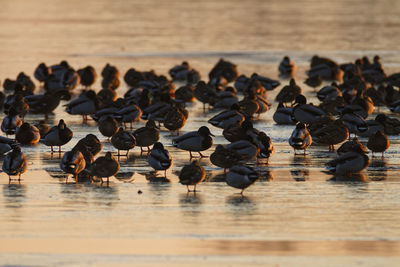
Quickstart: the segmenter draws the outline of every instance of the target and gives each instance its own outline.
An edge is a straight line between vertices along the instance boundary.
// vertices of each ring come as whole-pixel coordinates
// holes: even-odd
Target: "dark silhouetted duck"
[[[226,175],[226,183],[230,186],[241,190],[240,194],[243,195],[244,190],[254,183],[255,181],[259,179],[259,173],[250,167],[246,166],[238,165],[234,165],[229,171]]]
[[[345,108],[342,112],[341,118],[343,122],[348,129],[349,133],[353,133],[357,136],[360,132],[364,132],[368,130],[368,126],[363,117],[357,114],[352,112],[352,110],[348,109]]]
[[[342,96],[342,93],[335,82],[330,85],[325,86],[322,88],[317,92],[317,96],[320,101],[335,100],[338,96]]]
[[[189,151],[190,155],[190,158],[192,158],[192,152],[198,152],[201,158],[202,157],[206,157],[200,153],[203,151],[209,149],[212,145],[213,144],[212,135],[208,127],[204,126],[202,126],[196,131],[189,132],[181,136],[177,137],[173,139],[173,146],[177,147],[177,148]]]
[[[25,145],[32,145],[38,143],[40,139],[40,134],[39,129],[38,129],[34,126],[26,122],[25,122],[17,129],[16,134],[16,139],[20,144]]]
[[[3,155],[11,150],[12,150],[12,146],[17,144],[16,143],[15,140],[11,139],[6,137],[0,136],[0,155]]]
[[[302,89],[298,86],[293,78],[290,81],[289,85],[284,86],[278,94],[275,99],[278,102],[287,103],[291,103],[295,100],[298,95],[302,93]]]
[[[192,102],[194,101],[194,88],[193,86],[188,84],[180,87],[175,91],[175,99],[176,101],[181,103]]]
[[[77,145],[80,144],[84,145],[90,152],[94,156],[96,156],[101,151],[103,146],[99,139],[93,134],[88,134],[83,138],[79,140]],[[82,150],[81,152],[83,152]]]
[[[279,76],[282,78],[289,78],[294,77],[295,71],[296,71],[296,67],[294,63],[292,62],[288,56],[284,56],[284,57],[280,63],[278,68],[279,72]]]
[[[191,68],[188,62],[184,61],[181,65],[178,65],[169,70],[169,73],[173,81],[179,81],[187,83],[193,84],[197,83],[200,79],[200,75],[199,72]]]
[[[375,119],[378,122],[383,125],[384,129],[384,133],[390,135],[395,135],[400,134],[400,120],[399,120],[395,118],[391,118],[384,114],[378,114]]]
[[[235,64],[232,63],[221,58],[218,62],[211,70],[209,73],[209,79],[211,83],[215,85],[229,83],[234,81],[238,76],[237,68]]]
[[[45,134],[44,140],[44,144],[51,147],[51,153],[54,153],[53,146],[58,146],[59,148],[59,154],[61,151],[61,146],[65,145],[67,143],[71,140],[73,136],[73,132],[67,127],[63,119],[61,119],[58,124],[58,125],[52,127],[46,135]]]
[[[162,143],[158,142],[157,143],[156,142],[148,155],[147,160],[147,161],[151,167],[157,171],[160,170],[164,170],[165,174],[165,178],[166,176],[166,171],[171,167],[172,163],[172,159],[170,153],[164,147]]]
[[[100,103],[95,92],[93,90],[89,90],[84,92],[78,97],[78,98],[70,102],[69,104],[65,105],[66,107],[66,112],[72,115],[82,115],[83,117],[83,121],[86,122],[88,118],[87,119],[87,115],[91,115],[96,113],[96,112],[100,107]]]
[[[179,130],[185,125],[187,117],[186,117],[182,107],[179,107],[180,104],[176,104],[171,106],[171,107],[165,115],[163,122],[165,128],[166,128],[171,131],[176,131],[178,136],[179,134]],[[185,114],[188,115],[188,113]]]
[[[350,151],[343,154],[337,157],[337,158],[326,163],[327,168],[330,172],[335,174],[340,175],[352,176],[353,173],[357,173],[364,169],[368,166],[369,162],[369,158],[360,147],[354,146]]]
[[[132,103],[131,104],[127,104],[127,105],[118,110],[114,116],[118,121],[122,122],[125,126],[126,128],[126,123],[129,123],[130,125],[131,130],[132,128],[133,122],[138,121],[141,115],[142,115],[142,111],[138,105]]]
[[[203,110],[205,113],[205,105],[208,104],[214,104],[214,103],[217,99],[217,93],[214,87],[208,85],[203,81],[199,81],[195,87],[194,91],[194,95],[196,99],[203,103]]]
[[[36,124],[35,123],[36,128],[38,128],[40,135],[41,139],[45,138],[44,137],[50,129],[46,122],[47,121],[41,120]]]
[[[372,157],[374,156],[374,152],[382,153],[382,158],[384,157],[384,153],[388,148],[390,144],[388,138],[382,131],[378,130],[377,132],[369,137],[367,144],[368,150],[369,148],[372,152]]]
[[[106,89],[115,90],[120,86],[119,75],[120,75],[119,71],[116,67],[111,65],[108,62],[105,67],[103,69],[101,73],[103,79],[101,83],[103,89]]]
[[[29,106],[29,111],[34,114],[44,114],[45,116],[45,120],[49,119],[48,118],[48,115],[54,111],[58,106],[59,105],[61,100],[70,100],[71,97],[69,92],[66,90],[59,90],[53,93],[49,92],[47,92],[42,95],[33,95],[25,96],[25,101]]]
[[[64,153],[63,157],[60,163],[60,167],[64,172],[72,174],[76,181],[77,184],[78,182],[78,174],[84,170],[86,165],[86,162],[83,155],[78,149],[75,148],[70,151]],[[68,175],[66,181],[67,184],[68,179]]]
[[[318,75],[308,77],[305,81],[304,83],[309,86],[313,88],[315,88],[323,84],[323,80],[321,76],[317,74]]]
[[[198,160],[194,160],[189,164],[184,166],[181,170],[179,176],[179,181],[182,185],[186,185],[188,192],[196,192],[196,186],[203,181],[206,175],[204,168],[200,165]],[[194,186],[194,189],[191,191],[188,186]]]
[[[326,114],[322,109],[312,104],[307,104],[307,99],[301,94],[296,97],[296,105],[293,109],[293,115],[296,120],[300,122],[302,122],[306,124],[310,124],[314,122]]]
[[[223,130],[223,135],[229,142],[233,142],[241,140],[250,140],[252,139],[252,135],[256,134],[257,136],[258,132],[253,126],[253,124],[250,120],[246,120],[241,123],[232,125]]]
[[[241,160],[242,160],[242,155],[240,155],[235,149],[224,147],[226,146],[221,145],[217,145],[214,152],[210,155],[210,160],[212,164],[219,167],[224,168],[224,173],[226,173],[226,169],[231,167],[236,164]]]
[[[281,101],[273,115],[273,120],[278,124],[288,125],[292,125],[296,124],[296,120],[294,117],[293,112],[293,108],[291,107],[285,107]]]
[[[11,108],[15,110],[17,114],[21,117],[22,120],[24,120],[24,116],[28,113],[29,109],[29,105],[25,102],[23,95],[19,92],[13,95],[9,95],[5,98],[4,103],[4,110],[5,114],[8,114]]]
[[[342,155],[343,154],[359,148],[364,151],[365,154],[367,150],[367,148],[362,144],[361,144],[357,137],[355,137],[350,140],[345,142],[337,149],[337,153],[338,155]]]
[[[111,153],[112,152],[108,152],[104,155],[106,156],[99,157],[93,162],[91,170],[91,174],[96,177],[101,178],[101,183],[103,183],[103,178],[107,178],[107,185],[109,182],[109,177],[113,176],[117,174],[120,168],[120,166],[119,162],[115,159]]]
[[[340,143],[344,141],[348,138],[349,134],[347,127],[346,127],[341,119],[339,119],[330,122],[326,125],[312,132],[312,139],[317,143],[322,144],[329,145],[329,152],[334,152],[335,150],[334,145]]]
[[[259,159],[267,159],[266,165],[267,164],[269,164],[269,159],[274,153],[274,147],[271,138],[265,133],[261,131],[260,131],[257,136],[257,145],[260,151],[259,152],[257,156],[257,163]]]
[[[22,180],[21,179],[21,174],[22,174],[26,171],[28,167],[28,163],[26,158],[24,154],[21,152],[21,148],[17,145],[12,145],[13,149],[13,150],[6,155],[3,161],[2,170],[9,176],[9,180],[11,183],[11,176],[18,176],[18,181]]]
[[[241,108],[238,104],[233,104],[230,110],[223,111],[209,119],[208,122],[214,126],[220,128],[225,129],[230,126],[234,124],[237,124],[242,122],[245,120],[245,116],[240,112]]]
[[[3,119],[1,126],[1,130],[8,136],[9,135],[14,135],[16,132],[17,128],[21,126],[22,125],[22,121],[14,108],[10,108],[9,112],[8,113]]]
[[[238,99],[236,95],[236,90],[232,87],[228,86],[224,91],[221,91],[217,92],[217,99],[215,103],[214,104],[214,108],[220,108],[229,109],[233,104],[238,103]]]
[[[101,134],[107,137],[108,139],[114,135],[118,130],[118,123],[115,119],[110,116],[104,116],[106,117],[101,117],[101,118],[98,123],[98,128]]]
[[[240,105],[240,110],[243,115],[247,118],[252,118],[255,113],[259,113],[260,109],[260,107],[257,101],[258,100],[257,96],[254,92],[250,91],[242,100],[238,102],[239,107]]]
[[[96,82],[97,78],[97,74],[95,70],[92,66],[89,65],[84,68],[78,70],[77,72],[80,77],[80,82],[85,88],[89,88]]]
[[[296,156],[296,150],[304,150],[304,156],[306,152],[306,149],[310,146],[312,142],[312,138],[310,134],[307,129],[306,125],[304,123],[298,122],[300,123],[297,123],[296,127],[293,131],[289,139],[289,144],[294,148],[294,152]]]
[[[256,158],[259,153],[260,149],[257,146],[246,140],[240,140],[231,143],[227,145],[226,146],[227,149],[233,149],[243,158],[241,159],[247,162],[251,160]]]
[[[138,128],[138,129],[133,132],[134,137],[135,135],[136,141],[136,146],[139,146],[141,150],[141,155],[143,152],[143,147],[147,147],[149,153],[150,151],[150,146],[155,144],[160,138],[160,135],[159,130],[153,120],[148,120],[146,123],[145,127]]]
[[[50,67],[46,66],[46,64],[44,63],[40,63],[37,68],[36,68],[34,72],[34,76],[39,82],[43,84],[46,80],[47,81],[52,73],[52,71]]]
[[[128,156],[129,152],[129,150],[134,148],[136,144],[136,140],[134,136],[130,132],[126,131],[121,127],[120,127],[117,133],[116,133],[112,136],[111,141],[112,145],[118,150],[118,156],[120,156],[120,150],[127,150],[126,156]]]

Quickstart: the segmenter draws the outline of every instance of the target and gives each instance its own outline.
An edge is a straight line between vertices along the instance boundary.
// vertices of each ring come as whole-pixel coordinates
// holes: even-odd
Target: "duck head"
[[[162,143],[161,142],[157,142],[153,145],[153,149],[162,150],[164,149],[164,147]]]
[[[63,119],[60,119],[58,126],[60,129],[64,129],[66,126],[66,125]]]
[[[146,123],[146,125],[144,125],[148,128],[150,128],[155,129],[153,128],[159,129],[159,127],[158,127],[153,119],[149,119]]]
[[[202,136],[214,136],[210,131],[208,127],[207,126],[203,126],[198,129],[198,133]]]
[[[299,105],[302,105],[307,103],[307,100],[305,96],[301,94],[297,95],[295,99],[295,103]]]

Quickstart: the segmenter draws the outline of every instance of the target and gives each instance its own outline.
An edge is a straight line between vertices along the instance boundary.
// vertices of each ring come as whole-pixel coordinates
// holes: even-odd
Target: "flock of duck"
[[[6,79],[3,84],[4,92],[0,92],[0,106],[6,115],[1,124],[1,130],[8,137],[0,136],[0,153],[4,155],[2,170],[10,176],[18,176],[18,180],[28,168],[27,160],[20,148],[41,142],[50,147],[51,153],[60,153],[60,168],[68,174],[72,174],[76,183],[83,181],[100,182],[117,174],[120,168],[119,157],[128,155],[135,146],[140,147],[141,155],[147,155],[147,162],[155,171],[165,171],[172,166],[172,156],[159,140],[161,126],[177,135],[171,140],[174,147],[189,152],[191,161],[196,151],[200,158],[206,157],[201,153],[213,146],[213,135],[207,126],[201,126],[198,130],[179,135],[179,131],[184,127],[189,115],[185,105],[196,100],[202,102],[205,114],[207,105],[222,111],[209,119],[208,123],[223,130],[223,137],[231,143],[226,145],[218,144],[210,157],[211,164],[224,169],[227,184],[242,191],[259,179],[259,173],[246,163],[253,160],[258,164],[267,164],[274,153],[273,143],[268,134],[253,127],[253,122],[270,109],[271,105],[266,94],[280,85],[280,81],[254,73],[250,77],[238,74],[237,65],[221,58],[208,74],[208,83],[201,79],[200,73],[186,62],[169,69],[170,79],[153,71],[143,72],[130,68],[122,78],[130,89],[121,97],[117,97],[117,90],[120,85],[120,72],[116,67],[108,64],[102,70],[101,90],[97,92],[90,89],[97,79],[97,72],[91,65],[77,71],[65,61],[51,67],[42,62],[34,71],[34,76],[40,83],[43,94],[34,94],[36,87],[31,78],[22,72],[14,80]],[[273,115],[273,120],[278,124],[294,125],[294,130],[288,140],[296,155],[300,149],[304,155],[312,143],[329,146],[329,152],[335,152],[335,145],[343,143],[337,151],[337,157],[327,163],[327,172],[349,176],[366,168],[369,164],[368,149],[375,153],[383,153],[389,146],[388,135],[398,135],[400,131],[400,120],[379,112],[375,119],[367,119],[376,107],[387,106],[393,114],[400,113],[400,73],[386,75],[378,56],[374,57],[372,63],[366,56],[352,63],[338,64],[330,59],[317,56],[312,57],[305,84],[315,88],[317,98],[322,102],[318,106],[308,102],[295,78],[296,66],[286,55],[279,65],[280,78],[287,81],[275,98],[278,106]],[[116,150],[116,156],[109,152],[94,159],[102,149],[102,144],[96,135],[90,134],[78,141],[72,150],[65,152],[61,158],[61,147],[72,140],[73,134],[62,118],[57,125],[50,127],[46,124],[49,115],[57,108],[61,101],[66,101],[65,110],[68,114],[82,116],[84,123],[90,118],[97,122],[99,132],[108,139]],[[182,168],[179,175],[180,184],[195,187],[205,178],[205,172],[199,160],[195,159]],[[33,124],[23,121],[29,113],[44,115],[44,119]],[[134,123],[141,119],[147,121],[145,126],[133,130]],[[357,140],[357,136],[368,136],[367,148]],[[78,95],[74,95],[74,88],[80,85],[85,89]],[[244,96],[239,100],[238,94]]]

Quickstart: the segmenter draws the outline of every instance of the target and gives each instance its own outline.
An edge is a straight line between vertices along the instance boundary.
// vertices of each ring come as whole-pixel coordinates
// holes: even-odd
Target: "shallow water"
[[[29,169],[22,182],[9,184],[5,173],[0,173],[0,265],[50,265],[80,266],[95,265],[126,265],[157,266],[162,265],[289,266],[398,266],[400,259],[400,160],[400,136],[390,136],[391,145],[384,158],[372,158],[369,167],[350,181],[332,181],[332,176],[324,173],[324,163],[336,156],[325,147],[312,145],[306,156],[295,156],[287,141],[294,126],[278,126],[273,123],[272,114],[276,107],[274,102],[272,109],[261,116],[254,126],[271,136],[276,151],[268,166],[255,166],[263,178],[248,189],[243,198],[225,184],[222,170],[210,164],[208,159],[200,160],[207,172],[206,181],[199,186],[200,192],[195,195],[186,193],[186,188],[178,183],[177,173],[189,161],[188,153],[171,147],[171,135],[167,132],[161,132],[161,140],[171,152],[174,163],[164,179],[160,173],[155,175],[136,147],[128,158],[121,158],[120,179],[113,178],[108,188],[97,184],[65,184],[65,176],[59,168],[60,159],[41,143],[35,147],[22,147],[29,160]],[[1,79],[14,78],[21,70],[30,75],[40,62],[54,64],[66,58],[76,69],[92,63],[98,73],[107,62],[116,65],[123,75],[131,66],[141,70],[153,69],[158,73],[167,74],[168,69],[186,59],[206,78],[208,72],[221,56],[237,64],[239,72],[248,75],[255,72],[277,79],[277,65],[284,55],[289,55],[298,66],[296,79],[303,82],[310,57],[315,53],[332,57],[340,63],[351,61],[360,56],[380,54],[387,74],[400,71],[399,37],[395,33],[400,22],[398,1],[333,1],[322,4],[318,1],[102,1],[88,2],[76,1],[40,1],[2,2],[0,21],[0,67]],[[63,148],[69,150],[89,132],[101,136],[94,122],[83,125],[79,116],[66,116],[61,104],[48,123],[55,124],[62,117],[74,132],[74,139]],[[219,110],[212,110],[204,114],[200,103],[188,105],[190,116],[182,132],[196,130]],[[205,153],[209,155],[217,144],[226,143],[221,130],[210,126],[212,133],[216,135],[214,146]],[[316,102],[314,90],[303,85],[307,97]],[[32,123],[43,117],[29,114],[25,120]],[[104,142],[103,153],[115,149],[101,137]],[[127,89],[123,82],[117,92],[121,97]],[[267,96],[271,102],[281,87]],[[133,127],[138,128],[145,124],[141,121]],[[100,78],[94,89],[100,90]]]

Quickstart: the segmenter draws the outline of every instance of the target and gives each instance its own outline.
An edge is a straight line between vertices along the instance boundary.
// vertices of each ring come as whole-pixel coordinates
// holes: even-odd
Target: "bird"
[[[6,155],[3,161],[2,169],[9,177],[9,182],[11,182],[11,176],[18,176],[18,181],[22,180],[21,179],[21,174],[22,174],[26,171],[28,167],[28,163],[26,158],[24,154],[21,152],[21,148],[17,145],[12,145],[13,150],[7,154]]]
[[[247,140],[240,140],[231,143],[227,145],[226,146],[227,149],[233,149],[243,158],[241,159],[247,162],[255,158],[256,158],[259,153],[260,149],[249,141]]]
[[[231,106],[230,110],[223,111],[209,119],[208,122],[214,126],[220,128],[225,129],[230,126],[234,124],[237,124],[242,122],[245,120],[245,116],[240,112],[240,108],[239,104],[236,103]]]
[[[163,122],[164,126],[164,127],[171,131],[176,131],[178,136],[179,134],[179,130],[184,126],[186,122],[187,117],[186,119],[185,115],[178,106],[174,105],[166,112]]]
[[[156,142],[148,155],[147,160],[150,166],[156,170],[164,170],[165,174],[165,178],[166,176],[166,171],[171,167],[172,163],[172,159],[170,153],[164,147],[162,143],[158,142]]]
[[[335,82],[334,82],[330,85],[324,86],[324,87],[320,89],[317,93],[317,97],[320,101],[335,100],[338,96],[342,96],[342,93]]]
[[[241,140],[248,140],[252,139],[252,135],[256,135],[258,134],[258,130],[257,130],[253,127],[253,123],[249,120],[247,119],[241,123],[232,125],[223,130],[223,134],[224,138],[230,142],[233,142]]]
[[[173,146],[181,149],[189,151],[190,155],[190,159],[193,158],[192,151],[198,152],[201,158],[206,157],[200,152],[208,149],[213,145],[213,141],[211,136],[214,136],[210,131],[208,127],[202,126],[196,131],[189,132],[173,139]]]
[[[3,155],[8,152],[12,150],[12,146],[15,145],[16,145],[16,141],[12,139],[6,137],[0,136],[0,155]]]
[[[38,143],[40,139],[40,132],[38,128],[26,122],[25,122],[17,129],[15,137],[18,142],[23,145],[32,145]]]
[[[40,136],[42,140],[44,137],[50,129],[47,124],[45,120],[40,120],[39,122],[35,124],[36,128],[40,129],[39,130]]]
[[[78,70],[77,72],[80,77],[80,82],[84,87],[88,88],[96,82],[97,78],[97,74],[95,70],[92,66],[89,65],[84,68]]]
[[[65,145],[66,144],[71,140],[73,136],[73,132],[68,128],[63,119],[60,119],[58,125],[52,127],[44,137],[44,144],[51,147],[51,153],[54,153],[53,146],[57,146],[59,147],[59,151],[57,152],[61,153],[61,146]]]
[[[242,160],[242,156],[235,150],[231,148],[227,148],[227,147],[220,144],[218,145],[217,145],[214,152],[210,155],[210,159],[211,163],[218,167],[224,168],[224,173],[226,173],[226,169],[231,167],[236,164],[240,161]]]
[[[295,125],[297,121],[296,120],[294,117],[293,112],[293,108],[291,107],[285,107],[283,104],[283,102],[279,102],[278,106],[276,110],[273,115],[273,121],[274,119],[275,123],[285,125]]]
[[[204,168],[200,165],[198,160],[194,160],[189,164],[184,166],[181,170],[179,174],[179,181],[182,185],[186,185],[188,192],[197,192],[196,189],[197,184],[201,183],[205,178],[206,174]],[[191,191],[189,188],[190,185],[194,185],[194,189]]]
[[[329,145],[329,152],[334,152],[335,150],[334,145],[340,143],[344,141],[348,138],[349,134],[347,127],[346,127],[341,119],[337,119],[337,120],[330,122],[326,125],[320,128],[319,128],[311,133],[313,141],[317,142],[315,143],[325,144]]]
[[[357,139],[359,138],[355,137],[343,143],[337,150],[337,154],[340,155],[359,148],[364,151],[365,154],[367,150],[367,148]]]
[[[214,87],[208,85],[203,81],[199,81],[195,87],[194,92],[193,92],[196,99],[203,103],[203,112],[205,112],[205,107],[207,103],[209,104],[213,104],[217,99],[217,93]]]
[[[368,150],[369,148],[372,152],[372,157],[374,156],[374,152],[381,152],[382,154],[382,158],[384,157],[384,153],[388,148],[390,145],[390,143],[388,137],[380,130],[377,131],[377,132],[369,137],[367,144]]]
[[[357,173],[364,169],[368,166],[369,162],[369,158],[360,147],[356,146],[349,151],[343,154],[338,156],[337,158],[326,163],[327,168],[330,173],[341,175],[352,176],[353,173]]]
[[[310,146],[312,142],[312,138],[310,134],[307,129],[306,125],[304,123],[300,122],[298,123],[297,123],[296,127],[293,131],[289,139],[289,144],[294,148],[294,152],[296,156],[296,150],[300,150],[300,149],[304,150],[304,154],[305,156],[306,149]]]
[[[352,110],[346,108],[342,111],[341,118],[344,124],[348,129],[349,130],[349,134],[354,133],[355,136],[361,134],[359,133],[365,132],[368,130],[368,126],[363,117],[357,114],[358,113],[353,113]]]
[[[22,121],[18,114],[14,108],[10,108],[8,114],[4,117],[1,125],[1,129],[7,136],[10,135],[14,135],[16,132],[17,128],[21,126],[22,125]]]
[[[132,126],[133,122],[139,120],[143,113],[139,106],[135,105],[137,104],[130,103],[125,105],[117,111],[113,117],[118,121],[122,122],[125,126],[126,128],[126,123],[130,123],[130,127],[132,130]]]
[[[280,63],[278,68],[280,77],[285,78],[293,77],[296,70],[296,67],[294,63],[292,62],[288,56],[284,56],[284,57]]]
[[[95,92],[92,90],[87,90],[89,91],[84,91],[78,98],[72,101],[65,105],[63,106],[66,106],[66,111],[68,114],[75,115],[82,115],[83,119],[85,123],[88,119],[87,115],[91,115],[96,113],[100,106],[100,103]]]
[[[103,183],[103,178],[107,178],[107,185],[109,182],[109,177],[113,176],[117,174],[120,168],[120,165],[118,161],[113,157],[111,152],[106,152],[105,156],[98,157],[93,163],[92,166],[91,170],[91,174],[96,177],[101,178],[101,183]]]
[[[86,162],[83,155],[77,148],[73,148],[71,151],[65,152],[62,159],[60,163],[60,167],[64,172],[72,174],[76,181],[77,184],[78,182],[78,174],[84,170],[86,166]],[[66,181],[67,184],[68,179],[68,175]]]
[[[85,146],[93,156],[95,156],[101,151],[103,146],[99,139],[98,139],[96,135],[92,134],[87,134],[86,136],[78,141],[77,145],[81,144]]]
[[[260,131],[257,135],[257,145],[260,151],[257,156],[257,163],[259,159],[265,159],[266,157],[267,161],[266,163],[268,166],[269,162],[269,158],[274,154],[274,147],[271,138],[264,132]]]
[[[118,131],[118,123],[113,117],[109,116],[102,116],[98,122],[98,128],[101,134],[107,137],[109,141],[109,139]]]
[[[277,95],[275,99],[276,101],[284,103],[290,103],[294,101],[298,95],[302,93],[302,89],[296,83],[295,79],[292,78],[289,83],[289,85],[284,86],[281,90]]]
[[[139,146],[141,150],[141,155],[143,152],[143,147],[147,147],[148,153],[150,152],[150,146],[155,144],[160,138],[159,128],[155,124],[154,120],[151,119],[147,121],[145,126],[140,128],[139,128],[133,132],[133,134],[136,139],[136,146]]]
[[[254,183],[255,181],[259,179],[259,173],[252,168],[247,166],[238,165],[234,165],[229,171],[226,175],[226,183],[230,186],[236,188],[241,189],[240,195],[241,193],[242,197],[243,195],[244,190]]]
[[[117,133],[116,133],[112,136],[111,141],[112,145],[118,150],[118,158],[120,155],[120,150],[127,150],[126,156],[128,157],[129,150],[134,148],[136,144],[136,139],[131,132],[125,130],[121,127],[120,127]]]
[[[25,101],[29,106],[29,112],[35,114],[44,114],[46,120],[48,119],[48,115],[54,111],[58,106],[61,100],[70,100],[71,96],[67,90],[59,90],[53,93],[51,92],[47,92],[41,95],[29,95],[24,97]]]
[[[399,120],[395,118],[391,118],[388,116],[382,113],[379,113],[375,118],[375,120],[379,123],[383,125],[384,129],[384,133],[390,135],[396,135],[400,134],[400,120]]]
[[[326,114],[322,109],[312,104],[307,104],[307,101],[303,94],[299,94],[295,99],[296,104],[293,109],[293,115],[296,120],[297,121],[302,122],[306,124],[309,124],[314,122]]]
[[[181,103],[193,102],[194,100],[194,88],[192,85],[188,84],[178,88],[175,92],[175,101]]]

